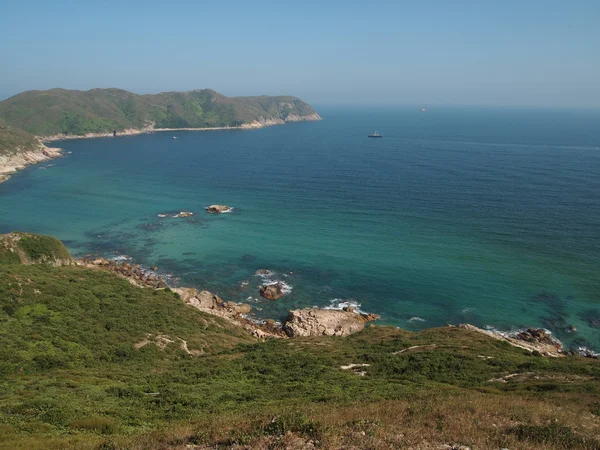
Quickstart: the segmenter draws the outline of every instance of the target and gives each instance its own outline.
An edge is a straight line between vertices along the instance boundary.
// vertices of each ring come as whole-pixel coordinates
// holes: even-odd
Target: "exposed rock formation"
[[[296,114],[290,114],[285,117],[284,121],[287,122],[313,121],[317,121],[322,120],[322,119],[317,112],[314,113],[309,115],[305,115],[301,116]]]
[[[284,295],[283,286],[279,283],[275,283],[273,284],[263,285],[259,287],[259,292],[261,296],[267,299],[272,300],[276,300],[280,298]]]
[[[469,324],[461,324],[460,327],[487,335],[495,339],[504,341],[512,345],[532,352],[536,351],[545,356],[552,357],[560,357],[564,356],[562,346],[560,342],[553,338],[549,332],[543,329],[535,329],[531,328],[513,335],[502,334],[482,329]]]
[[[0,155],[0,182],[4,181],[10,177],[10,175],[30,165],[42,162],[61,156],[61,149],[57,148],[51,148],[40,144],[37,149],[22,150],[16,147],[14,154],[10,154]]]
[[[79,264],[90,267],[98,267],[106,269],[125,278],[133,284],[137,286],[146,287],[150,287],[158,289],[162,289],[167,287],[167,285],[163,278],[142,268],[139,264],[133,264],[100,258],[96,258],[92,260],[86,259],[85,258],[78,261]]]
[[[379,319],[379,316],[372,314],[361,314],[347,310],[328,310],[313,308],[290,311],[287,321],[284,326],[284,330],[288,336],[292,337],[307,336],[346,336],[362,330],[367,322]]]
[[[215,214],[219,214],[229,212],[232,210],[232,207],[225,205],[211,205],[205,208],[208,213]]]
[[[248,331],[254,336],[262,339],[270,337],[284,337],[282,330],[278,328],[271,323],[267,323],[260,325],[242,317],[242,315],[247,314],[251,311],[250,305],[224,301],[219,296],[207,291],[198,291],[193,288],[173,288],[174,293],[179,294],[184,303],[203,312],[221,317],[229,321],[241,326]]]

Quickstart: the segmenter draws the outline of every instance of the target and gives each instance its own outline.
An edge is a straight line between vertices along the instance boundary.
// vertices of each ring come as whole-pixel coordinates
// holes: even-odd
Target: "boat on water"
[[[175,136],[173,136],[172,139],[177,139],[177,137]]]
[[[382,138],[383,136],[376,131],[373,133],[368,135],[369,138]]]

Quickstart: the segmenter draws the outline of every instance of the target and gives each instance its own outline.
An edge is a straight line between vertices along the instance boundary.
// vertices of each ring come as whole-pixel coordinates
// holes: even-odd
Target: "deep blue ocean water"
[[[585,345],[600,351],[600,113],[588,111],[508,110],[439,108],[423,113],[417,108],[393,109],[318,108],[325,120],[247,131],[165,132],[139,136],[65,141],[53,144],[71,153],[62,158],[25,170],[0,186],[0,233],[18,229],[60,237],[74,254],[127,255],[146,266],[159,265],[159,272],[172,275],[171,283],[209,289],[230,300],[251,302],[258,317],[283,318],[289,309],[312,305],[326,306],[348,300],[362,305],[360,309],[382,315],[382,322],[411,330],[464,322],[506,330],[535,325],[548,328],[569,345]],[[274,303],[261,298],[256,291],[261,279],[253,275],[258,268],[274,270],[273,280],[282,280],[292,287],[291,293]],[[236,209],[230,214],[210,216],[202,208],[213,203],[228,204]],[[185,210],[197,213],[190,219],[157,216]],[[374,129],[386,136],[382,139],[366,138]],[[579,332],[567,333],[567,325],[574,325]]]

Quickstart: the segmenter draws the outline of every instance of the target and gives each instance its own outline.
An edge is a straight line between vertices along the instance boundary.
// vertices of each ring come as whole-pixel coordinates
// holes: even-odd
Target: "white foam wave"
[[[129,261],[133,258],[132,257],[125,255],[118,255],[111,258],[110,259],[110,260],[115,261]]]
[[[575,349],[578,354],[583,357],[595,358],[599,359],[600,357],[600,353],[598,353],[584,346],[580,346]]]
[[[269,278],[273,276],[275,272],[269,269],[259,269],[261,270],[257,270],[254,275],[261,278]]]
[[[360,308],[361,304],[356,301],[352,300],[346,300],[338,298],[333,298],[328,306],[322,307],[322,309],[333,310],[341,310],[345,308],[354,308],[356,312],[361,313],[365,313]]]
[[[416,316],[412,317],[407,321],[412,322],[425,322],[426,320],[426,319]]]

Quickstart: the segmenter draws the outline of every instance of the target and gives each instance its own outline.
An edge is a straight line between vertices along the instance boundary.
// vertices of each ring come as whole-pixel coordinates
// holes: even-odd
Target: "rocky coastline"
[[[344,337],[362,331],[367,323],[381,319],[377,314],[360,312],[350,305],[339,309],[306,308],[290,311],[286,320],[282,325],[272,320],[257,321],[250,318],[252,307],[247,304],[228,301],[209,291],[183,287],[169,287],[165,278],[158,274],[158,267],[146,268],[137,264],[98,257],[77,259],[76,264],[89,268],[109,271],[127,280],[134,285],[141,288],[162,289],[170,289],[177,294],[186,305],[208,314],[214,315],[243,328],[258,339],[283,339],[318,336],[335,336]],[[546,357],[557,358],[575,354],[582,356],[596,358],[597,354],[576,352],[564,349],[561,343],[552,337],[551,333],[543,329],[530,328],[513,333],[503,333],[479,328],[469,324],[460,324],[459,328],[486,335],[491,338],[505,342],[512,346]]]
[[[133,128],[125,129],[116,133],[112,132],[92,133],[87,133],[83,135],[73,135],[59,134],[37,137],[43,142],[49,142],[67,140],[97,138],[110,137],[131,136],[158,132],[181,131],[208,131],[231,130],[243,130],[258,129],[271,126],[282,125],[288,123],[310,121],[318,121],[323,119],[316,113],[308,115],[302,116],[291,114],[284,119],[266,118],[262,118],[236,126],[211,127],[189,128],[155,128],[154,123],[142,128]]]
[[[54,148],[48,147],[40,143],[39,147],[36,149],[22,151],[18,151],[10,155],[0,155],[0,184],[10,178],[10,176],[18,171],[23,169],[30,165],[41,163],[61,156],[63,151],[59,148]]]

